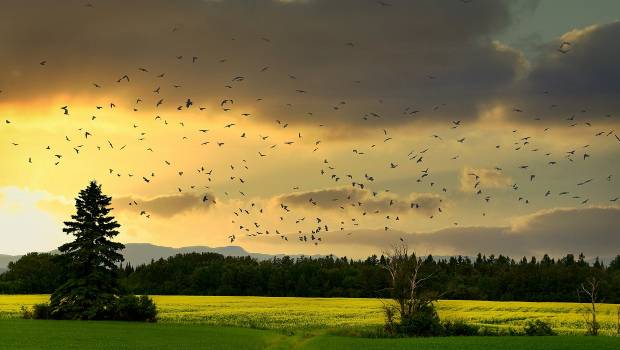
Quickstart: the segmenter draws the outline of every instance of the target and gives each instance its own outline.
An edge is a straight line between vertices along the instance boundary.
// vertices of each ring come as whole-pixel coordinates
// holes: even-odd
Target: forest
[[[364,260],[355,260],[344,257],[298,258],[283,257],[260,261],[247,257],[227,257],[213,253],[189,253],[152,261],[146,265],[134,266],[123,264],[117,271],[123,288],[129,293],[159,295],[216,295],[249,296],[348,297],[385,297],[389,295],[389,275],[385,268],[386,256],[371,256]],[[423,268],[427,274],[432,274],[426,287],[439,291],[442,299],[471,300],[580,302],[577,287],[590,276],[600,280],[600,302],[620,303],[620,254],[604,265],[598,258],[590,263],[583,254],[576,256],[569,254],[564,257],[555,259],[546,255],[540,259],[535,258],[515,260],[505,256],[485,256],[480,254],[474,259],[461,256],[437,259],[430,256],[425,258]],[[46,253],[30,253],[9,264],[7,271],[0,275],[0,294],[14,294],[51,293],[64,282],[63,256]]]

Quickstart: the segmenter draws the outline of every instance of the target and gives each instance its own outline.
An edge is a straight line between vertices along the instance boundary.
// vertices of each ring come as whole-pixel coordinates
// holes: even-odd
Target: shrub
[[[42,303],[38,304],[32,305],[32,309],[21,305],[22,318],[27,319],[50,319],[50,313],[51,309],[49,303]]]
[[[400,320],[400,324],[397,325],[397,333],[412,336],[438,336],[443,334],[443,329],[438,315],[433,305],[434,304],[429,304],[420,307],[413,315]]]
[[[32,315],[34,319],[50,319],[51,309],[50,304],[46,303],[39,303],[41,304],[36,304],[33,306]]]
[[[496,334],[495,330],[489,327],[485,326],[480,328],[479,333],[480,336],[495,336]]]
[[[396,308],[391,305],[384,305],[385,322],[383,330],[386,333],[392,335],[396,333],[397,331],[397,326],[395,320],[396,310],[397,312]]]
[[[131,321],[156,322],[157,308],[153,300],[146,296],[124,295],[120,296],[108,296],[104,298],[101,297],[95,300],[86,310],[81,310],[77,305],[70,305],[58,309],[54,309],[48,304],[43,304],[35,305],[33,310],[34,318],[74,319],[93,320],[108,320]],[[35,317],[39,315],[42,317]]]
[[[390,338],[394,336],[387,333],[382,327],[364,326],[348,326],[346,327],[329,329],[326,334],[343,337],[368,338]],[[294,333],[287,329],[287,333],[289,332]]]
[[[549,336],[556,335],[551,326],[547,322],[540,320],[536,320],[534,321],[529,321],[527,325],[524,328],[525,334],[528,336]]]
[[[480,327],[477,335],[482,336],[522,336],[526,334],[520,330],[516,330],[511,327],[507,328],[497,327],[493,327],[483,326],[485,327]]]
[[[147,296],[126,295],[119,298],[118,299],[114,308],[114,312],[111,318],[115,320],[132,321],[156,322],[157,308],[152,299]]]
[[[512,327],[509,327],[506,334],[509,336],[520,336],[524,334],[521,331],[513,329]]]
[[[26,307],[22,305],[20,308],[21,314],[23,319],[31,319],[33,318],[33,314],[30,308]]]
[[[455,321],[447,321],[443,323],[444,331],[446,336],[474,336],[478,334],[480,327],[476,325],[469,324],[461,320],[457,320]]]
[[[616,312],[617,312],[616,332],[616,336],[620,336],[620,306],[617,306]],[[620,257],[617,259],[620,260]]]

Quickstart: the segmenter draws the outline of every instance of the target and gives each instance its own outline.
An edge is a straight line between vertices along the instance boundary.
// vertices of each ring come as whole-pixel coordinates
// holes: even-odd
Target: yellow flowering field
[[[317,298],[294,298],[203,296],[153,296],[159,310],[160,323],[198,323],[272,329],[315,329],[380,326],[383,322],[382,301],[377,299]],[[443,300],[437,303],[439,314],[442,319],[459,319],[486,326],[520,329],[529,320],[541,319],[552,324],[553,328],[561,334],[580,334],[584,332],[584,319],[581,311],[585,305],[575,303],[535,302],[507,302]],[[28,306],[48,300],[49,295],[0,295],[0,318],[19,317],[21,306]],[[615,330],[617,319],[617,305],[609,304],[599,304],[598,318],[601,324],[601,333],[612,334]]]

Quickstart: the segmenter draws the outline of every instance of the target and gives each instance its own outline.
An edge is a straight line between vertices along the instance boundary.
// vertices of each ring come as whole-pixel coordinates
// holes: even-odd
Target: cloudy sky
[[[6,0],[0,15],[0,143],[0,253],[11,254],[50,250],[70,238],[62,234],[62,222],[72,214],[75,194],[94,178],[113,199],[114,213],[121,226],[120,242],[144,242],[175,247],[195,245],[240,245],[249,251],[271,253],[335,254],[360,257],[379,252],[401,238],[422,253],[447,254],[503,253],[515,256],[576,253],[609,256],[620,252],[620,44],[619,1],[543,0],[539,1],[271,0],[104,0]]]

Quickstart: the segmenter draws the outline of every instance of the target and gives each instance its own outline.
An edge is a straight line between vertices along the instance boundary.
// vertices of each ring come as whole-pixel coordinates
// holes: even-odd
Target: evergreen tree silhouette
[[[96,181],[91,181],[87,188],[81,190],[76,200],[76,214],[71,216],[72,220],[64,222],[63,232],[74,236],[75,240],[58,247],[60,251],[68,263],[69,276],[67,282],[60,286],[51,296],[52,316],[56,318],[71,319],[104,319],[112,317],[112,308],[120,293],[117,264],[123,261],[123,256],[118,252],[124,248],[123,244],[111,241],[117,234],[120,226],[110,214],[111,197],[104,195]]]

